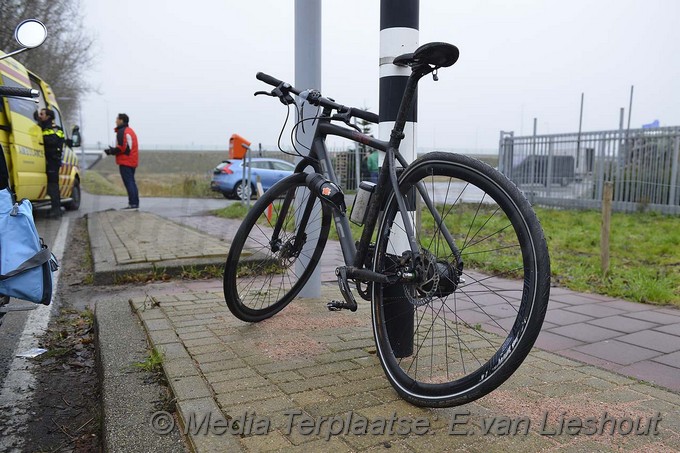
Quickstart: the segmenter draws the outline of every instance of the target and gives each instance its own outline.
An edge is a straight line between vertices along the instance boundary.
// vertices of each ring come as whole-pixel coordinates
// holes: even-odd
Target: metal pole
[[[380,9],[380,63],[379,135],[381,139],[388,140],[397,117],[399,103],[394,100],[401,100],[411,69],[393,65],[394,57],[417,50],[419,37],[419,0],[381,0]],[[388,334],[393,351],[397,357],[405,357],[411,354],[413,349],[414,309],[404,295],[402,286],[396,285],[390,288],[384,288],[384,297],[395,298],[394,302],[385,306]],[[416,159],[416,122],[417,102],[416,98],[404,129],[405,138],[401,141],[400,152],[408,163]],[[390,238],[391,253],[398,255],[403,251],[410,249],[408,239],[404,234],[398,235],[394,233],[400,229],[395,227]],[[379,159],[381,165],[384,158],[383,152]],[[402,222],[398,215],[394,223]],[[416,232],[418,227],[414,225]]]
[[[580,112],[579,121],[579,125],[577,141],[577,152],[576,150],[577,160],[579,159],[580,153],[581,136],[582,128],[583,111],[584,103],[584,93],[582,93],[581,96]]]
[[[625,134],[625,143],[626,159],[632,158],[631,154],[632,150],[632,141],[630,138],[630,126],[632,113],[633,91],[635,86],[631,85],[628,116],[628,121],[627,128]],[[627,198],[623,201],[635,201],[633,195],[633,189],[634,179],[632,178],[627,184],[630,196],[630,198]],[[632,173],[634,170],[634,165],[631,171]]]
[[[578,134],[579,132],[579,138],[582,130],[583,106],[584,108],[584,93],[582,93],[581,98],[580,110],[579,125]]]
[[[295,0],[295,86],[300,89],[321,89],[321,1],[315,0]],[[296,272],[300,275],[308,265],[313,250],[309,250],[309,244],[316,244],[319,231],[321,227],[321,216],[314,212],[309,223],[307,241],[295,264]],[[321,297],[321,278],[320,265],[318,265],[299,295],[303,297]],[[305,121],[296,134],[296,139],[303,144],[298,148],[302,153],[311,148],[314,132],[314,128],[311,121]],[[313,117],[316,111],[315,107],[307,106],[303,111],[303,117]]]
[[[633,95],[634,86],[632,85],[631,84],[630,98],[629,105],[628,118],[628,122],[627,129],[630,130],[631,116],[632,111]]]

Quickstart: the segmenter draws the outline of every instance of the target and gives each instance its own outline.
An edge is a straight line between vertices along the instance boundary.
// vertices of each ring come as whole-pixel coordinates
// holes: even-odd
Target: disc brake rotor
[[[430,252],[426,250],[421,250],[421,258],[420,275],[417,282],[403,284],[404,293],[407,300],[412,304],[417,307],[425,305],[431,302],[439,287],[439,275],[436,257]]]

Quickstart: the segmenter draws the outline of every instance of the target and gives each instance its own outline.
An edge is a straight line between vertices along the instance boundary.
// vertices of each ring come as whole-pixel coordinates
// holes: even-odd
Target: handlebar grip
[[[0,86],[0,96],[14,96],[21,97],[34,98],[39,96],[39,92],[37,90],[33,89],[17,87],[5,86]]]
[[[379,116],[376,114],[365,110],[353,108],[351,114],[355,117],[366,120],[371,123],[378,124],[379,122]]]
[[[260,72],[256,73],[256,78],[261,81],[268,84],[276,87],[283,83],[282,81],[275,78],[267,74]]]

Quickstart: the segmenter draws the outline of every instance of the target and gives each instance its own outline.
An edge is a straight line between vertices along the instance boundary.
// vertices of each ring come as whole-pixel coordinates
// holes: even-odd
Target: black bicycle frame
[[[302,160],[295,169],[296,174],[302,172],[310,165],[316,173],[324,174],[332,182],[337,185],[337,178],[325,142],[327,135],[336,136],[348,139],[354,142],[361,143],[386,153],[378,178],[377,189],[369,206],[361,237],[357,245],[354,244],[348,217],[337,209],[332,209],[334,219],[345,263],[352,264],[355,269],[362,269],[366,260],[372,235],[384,204],[384,191],[379,190],[389,182],[394,192],[414,260],[419,256],[420,250],[409,215],[405,197],[399,189],[396,161],[404,168],[409,165],[399,152],[399,146],[404,136],[405,119],[413,101],[419,79],[432,70],[415,68],[408,80],[393,130],[389,141],[383,141],[354,130],[331,123],[330,111],[324,111],[318,121],[309,155]],[[441,231],[457,258],[461,259],[451,235],[422,184],[418,183],[417,187],[424,203],[433,215],[437,228]],[[301,237],[310,218],[314,201],[318,197],[310,196],[299,222],[298,235],[295,240],[296,245],[304,242]],[[281,220],[285,217],[294,193],[288,193],[285,202],[274,231],[273,242],[281,229]],[[367,275],[367,280],[375,280],[371,276]],[[321,167],[320,162],[324,163],[325,171]]]

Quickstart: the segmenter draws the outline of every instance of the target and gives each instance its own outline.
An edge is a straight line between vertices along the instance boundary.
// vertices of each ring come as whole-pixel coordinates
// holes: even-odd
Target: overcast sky
[[[561,133],[578,131],[581,93],[585,93],[583,131],[619,128],[620,107],[625,107],[627,121],[630,87],[634,85],[631,128],[659,119],[662,126],[680,126],[680,0],[421,0],[420,5],[420,45],[432,41],[445,41],[457,45],[462,53],[457,65],[440,71],[440,82],[423,79],[419,90],[418,146],[464,150],[496,148],[500,130],[515,131],[516,135],[531,135],[534,117],[538,117],[538,133]],[[259,70],[294,84],[294,0],[200,0],[192,2],[173,0],[82,1],[86,25],[95,36],[99,59],[90,77],[98,92],[88,96],[82,106],[82,124],[87,147],[112,142],[115,114],[127,112],[143,147],[195,145],[225,148],[232,132],[268,147],[275,145],[286,111],[274,98],[252,96],[254,91],[267,88],[254,77]],[[379,0],[325,0],[322,6],[322,93],[344,104],[378,110]]]

